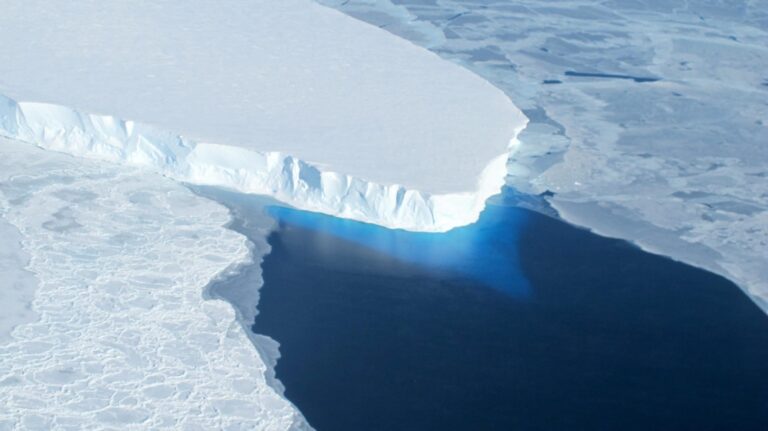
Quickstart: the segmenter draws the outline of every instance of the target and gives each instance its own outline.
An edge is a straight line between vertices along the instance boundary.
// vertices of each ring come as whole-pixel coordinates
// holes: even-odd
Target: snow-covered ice
[[[9,340],[11,331],[18,325],[35,320],[36,316],[30,305],[32,301],[37,283],[34,275],[24,269],[29,258],[21,247],[22,236],[14,226],[6,222],[2,217],[3,208],[0,207],[0,302],[2,306],[2,312],[0,312],[0,344]]]
[[[544,2],[537,0],[504,1],[446,0],[414,1],[392,0],[318,0],[344,12],[398,34],[476,72],[505,91],[531,120],[520,138],[520,147],[509,163],[509,184],[524,193],[554,195],[547,198],[565,219],[607,235],[628,239],[648,250],[711,270],[734,280],[768,312],[768,72],[768,4],[764,1],[671,0],[657,1],[613,0]]]
[[[233,309],[222,300],[206,299],[204,291],[210,280],[234,265],[251,261],[246,238],[224,227],[230,218],[226,208],[196,195],[176,182],[139,169],[79,159],[0,138],[0,211],[3,223],[9,223],[22,233],[22,244],[37,282],[32,306],[37,318],[20,323],[0,346],[0,429],[233,429],[285,430],[309,428],[300,413],[281,395],[280,388],[267,383],[272,373],[237,320]],[[267,250],[253,247],[254,260]]]
[[[191,141],[217,144],[195,152],[197,160],[208,164],[182,180],[237,187],[244,183],[243,172],[256,175],[266,159],[288,165],[279,185],[268,184],[241,191],[268,192],[298,207],[390,226],[421,230],[441,230],[475,221],[487,197],[498,192],[503,183],[503,163],[527,120],[503,92],[476,75],[398,37],[308,0],[221,2],[205,0],[116,2],[23,0],[3,2],[0,24],[0,93],[19,102],[45,102],[112,117],[101,123],[97,139],[110,139],[111,123],[123,119],[149,124]],[[24,105],[25,123],[38,131],[43,145],[50,136],[82,128],[81,118],[70,111],[33,104]],[[130,130],[110,140],[115,146]],[[90,140],[92,130],[82,129]],[[164,165],[163,174],[173,170]]]

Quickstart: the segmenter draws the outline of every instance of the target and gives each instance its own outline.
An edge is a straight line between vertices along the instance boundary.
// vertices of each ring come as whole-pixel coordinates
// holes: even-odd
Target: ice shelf
[[[0,93],[10,97],[0,120],[5,135],[69,153],[146,165],[179,180],[232,187],[242,191],[269,194],[298,207],[399,228],[440,231],[475,221],[487,197],[499,191],[505,175],[504,163],[527,119],[500,90],[470,72],[400,38],[308,0],[233,2],[194,1],[92,2],[81,1],[54,3],[33,0],[8,2],[0,19],[0,55],[7,60],[0,63]]]

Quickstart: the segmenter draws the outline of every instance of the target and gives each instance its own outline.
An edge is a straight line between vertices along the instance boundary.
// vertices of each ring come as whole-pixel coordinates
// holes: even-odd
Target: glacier
[[[308,0],[234,2],[223,4],[211,1],[55,2],[32,0],[6,2],[0,21],[0,56],[13,60],[0,62],[0,94],[6,96],[0,117],[4,135],[73,154],[148,166],[174,179],[201,184],[224,186],[251,193],[266,193],[300,208],[407,230],[442,231],[475,221],[487,197],[500,191],[506,171],[503,166],[528,120],[504,93],[480,77],[396,36]]]

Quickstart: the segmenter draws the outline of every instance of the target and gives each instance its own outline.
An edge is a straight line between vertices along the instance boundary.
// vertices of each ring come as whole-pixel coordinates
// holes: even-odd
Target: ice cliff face
[[[471,72],[386,31],[307,0],[220,2],[209,0],[143,0],[120,2],[18,0],[5,3],[0,19],[0,57],[10,61],[0,61],[0,94],[17,101],[33,101],[71,107],[79,112],[48,106],[5,102],[4,128],[48,148],[136,164],[147,164],[174,178],[270,194],[303,208],[406,229],[441,230],[472,221],[486,195],[501,184],[502,170],[483,173],[491,162],[509,152],[509,145],[527,119],[502,91]],[[183,134],[185,145],[179,146],[180,138],[160,131]],[[116,118],[92,116],[85,113],[107,114]],[[229,147],[205,147],[209,142]]]
[[[44,148],[77,156],[148,168],[176,180],[195,184],[220,186],[247,193],[268,195],[295,207],[389,227],[420,231],[444,231],[476,221],[488,197],[499,192],[504,183],[508,156],[517,146],[516,136],[526,125],[520,124],[510,142],[508,152],[500,154],[491,161],[482,173],[474,192],[431,194],[394,184],[379,184],[341,173],[324,170],[282,152],[261,152],[239,147],[191,141],[181,136],[146,125],[105,115],[83,113],[66,107],[48,104],[19,102],[0,96],[0,135],[36,144]]]

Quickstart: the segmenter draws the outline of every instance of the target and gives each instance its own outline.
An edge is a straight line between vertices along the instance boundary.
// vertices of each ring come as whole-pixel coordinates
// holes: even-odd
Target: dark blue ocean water
[[[735,285],[716,275],[644,252],[624,242],[603,238],[532,211],[501,205],[490,205],[477,224],[444,234],[415,234],[272,206],[269,213],[279,221],[279,229],[268,238],[273,250],[263,263],[264,281],[254,330],[278,340],[282,356],[275,371],[286,388],[286,395],[319,431],[384,430],[764,430],[768,424],[768,319]]]

